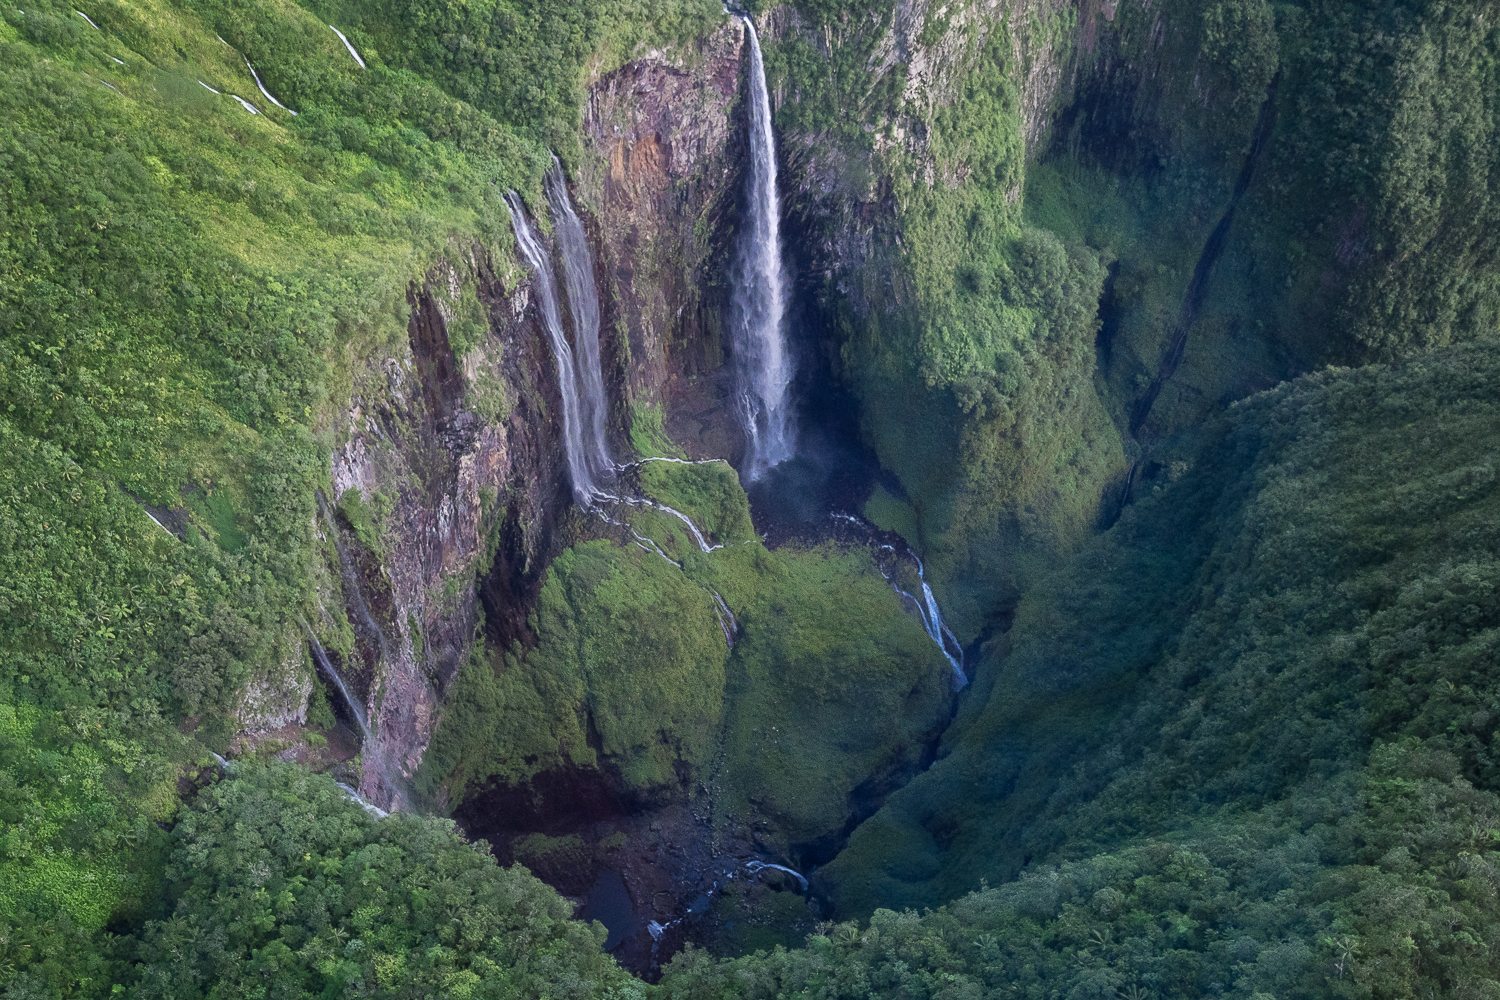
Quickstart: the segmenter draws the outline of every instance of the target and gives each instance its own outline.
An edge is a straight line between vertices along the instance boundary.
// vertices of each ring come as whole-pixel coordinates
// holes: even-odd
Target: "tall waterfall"
[[[603,380],[600,344],[600,300],[587,236],[570,198],[561,165],[554,156],[552,166],[544,177],[544,187],[553,222],[573,336],[573,345],[586,456],[596,480],[609,477],[616,469],[606,441],[608,402]]]
[[[558,235],[570,318],[574,321],[574,341],[570,343],[564,322],[559,284],[550,254],[535,230],[518,195],[511,191],[505,196],[520,251],[536,277],[534,285],[544,327],[557,365],[566,458],[574,497],[580,506],[591,507],[600,492],[598,483],[615,469],[604,440],[604,418],[607,408],[599,362],[599,304],[593,276],[592,260],[583,230],[569,199],[559,163],[555,161],[544,182]]]
[[[775,142],[762,53],[752,20],[744,18],[750,50],[749,136],[749,195],[737,255],[732,310],[732,334],[738,365],[743,412],[749,447],[746,471],[752,480],[792,456],[794,431],[789,410],[792,366],[784,331],[788,282],[782,256]]]

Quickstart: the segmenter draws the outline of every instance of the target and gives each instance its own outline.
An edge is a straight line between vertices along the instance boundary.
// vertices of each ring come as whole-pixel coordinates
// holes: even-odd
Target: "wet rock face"
[[[740,446],[737,422],[729,411],[722,326],[727,292],[728,257],[740,179],[737,152],[744,136],[738,114],[744,34],[737,22],[727,20],[691,52],[650,54],[596,80],[589,90],[584,140],[587,153],[574,181],[579,202],[592,222],[601,293],[615,304],[613,336],[628,338],[613,351],[617,364],[612,380],[633,405],[663,409],[669,433],[698,455],[729,455]]]
[[[420,764],[433,730],[443,690],[470,653],[481,593],[497,606],[527,607],[526,590],[537,586],[551,540],[550,526],[563,488],[555,434],[544,415],[554,408],[550,363],[527,317],[526,287],[508,296],[482,254],[465,262],[439,264],[411,294],[406,350],[381,362],[357,388],[346,415],[345,439],[331,460],[334,500],[355,490],[364,506],[377,511],[381,552],[371,551],[345,516],[328,517],[321,528],[340,533],[342,604],[356,636],[356,662],[345,668],[371,719],[374,747],[366,746],[361,792],[382,806],[394,803]],[[472,282],[488,315],[488,332],[460,359],[448,335],[463,284]],[[510,402],[509,412],[497,418],[476,413],[481,384]],[[497,597],[487,558],[514,568]],[[498,538],[499,554],[491,552],[491,537]]]
[[[553,362],[532,312],[528,283],[508,294],[482,247],[437,264],[409,293],[408,337],[401,351],[366,361],[335,437],[329,502],[318,529],[342,551],[331,563],[319,632],[346,618],[355,637],[351,656],[330,652],[368,714],[374,736],[365,750],[361,792],[381,806],[396,803],[426,754],[446,686],[469,655],[482,616],[485,641],[499,649],[531,641],[528,620],[546,565],[563,541],[558,526],[571,509],[555,420],[560,407]],[[605,375],[615,407],[610,432],[622,446],[632,405],[643,405],[692,428],[684,443],[715,455],[739,447],[720,375],[724,361],[719,333],[723,291],[719,279],[738,186],[734,149],[743,32],[727,21],[689,53],[653,53],[597,80],[590,89],[583,165],[575,172],[575,193],[596,251],[603,300]],[[466,286],[476,290],[489,331],[457,351],[451,335]],[[247,725],[261,730],[285,716],[258,691],[246,709]],[[377,540],[340,511],[350,490],[374,517]],[[283,699],[294,716],[306,699]]]

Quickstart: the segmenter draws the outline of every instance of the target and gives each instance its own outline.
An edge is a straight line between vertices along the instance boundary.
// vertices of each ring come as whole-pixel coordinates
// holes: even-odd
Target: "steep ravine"
[[[609,529],[570,502],[561,435],[558,372],[539,323],[532,278],[476,247],[438,264],[411,293],[406,343],[360,369],[342,425],[320,524],[329,566],[319,618],[310,623],[330,680],[336,673],[368,723],[358,789],[377,806],[451,810],[468,833],[490,840],[502,862],[522,861],[561,890],[630,929],[611,933],[617,958],[645,972],[692,936],[759,919],[766,891],[798,888],[778,863],[817,864],[835,855],[852,828],[928,762],[948,715],[949,669],[943,666],[907,697],[915,731],[863,761],[819,823],[787,838],[777,818],[745,814],[734,764],[695,774],[682,764],[678,791],[644,793],[621,771],[592,712],[580,719],[596,764],[547,766],[521,781],[489,780],[455,798],[421,772],[452,681],[464,666],[504,654],[511,670],[539,640],[534,611],[550,563],[565,548]],[[688,54],[653,54],[597,80],[590,89],[583,156],[569,173],[597,270],[609,449],[619,455],[676,447],[692,457],[739,456],[745,445],[724,332],[733,251],[743,196],[745,31],[731,20]],[[811,452],[862,494],[879,470],[833,425]],[[815,398],[832,373],[818,314],[799,292],[793,305],[809,367],[802,391]],[[726,700],[726,713],[762,712],[756,696]],[[834,538],[831,527],[788,534],[784,541]],[[919,624],[926,611],[896,603],[887,611]],[[789,909],[777,904],[770,927],[794,927],[812,911],[786,925]],[[867,543],[842,539],[857,562]],[[863,716],[868,706],[853,701],[837,710]],[[651,920],[671,927],[653,939],[646,927]],[[771,863],[747,878],[746,862]],[[688,912],[708,922],[676,920]]]
[[[725,682],[718,762],[705,768],[698,750],[664,730],[654,754],[673,759],[674,778],[641,780],[641,765],[590,696],[577,709],[578,743],[553,761],[532,755],[452,786],[445,771],[423,768],[452,683],[461,671],[526,672],[544,637],[535,612],[554,558],[616,532],[571,497],[563,447],[557,329],[543,335],[530,277],[478,247],[438,265],[412,294],[405,350],[365,366],[340,429],[323,529],[332,558],[322,617],[311,625],[370,719],[359,789],[376,804],[450,809],[470,835],[489,839],[502,861],[522,861],[565,893],[609,910],[632,929],[612,935],[622,961],[645,971],[664,950],[645,933],[648,920],[666,924],[748,858],[815,866],[838,855],[852,830],[930,761],[950,714],[946,679],[964,675],[955,658],[938,693],[912,685],[909,730],[892,749],[869,748],[813,822],[779,807],[773,793],[745,794],[744,752],[724,749],[736,728],[764,709]],[[594,81],[588,90],[582,155],[567,171],[596,268],[608,452],[624,457],[662,451],[739,460],[748,445],[735,401],[733,350],[725,331],[745,181],[745,33],[729,21],[686,52],[650,54]],[[804,276],[790,303],[804,376],[797,389],[814,410],[836,399],[862,414],[864,386],[850,367],[855,328],[888,311],[920,320],[900,257],[903,235],[887,169],[892,162],[937,171],[920,113],[898,119],[863,152],[795,132],[783,152],[794,272]],[[881,469],[871,430],[847,416],[817,424],[802,472],[755,495],[756,528],[798,558],[799,547],[835,539],[858,562],[866,548],[819,525],[846,500],[857,513],[873,490],[906,505],[921,499]],[[889,74],[905,60],[904,98],[912,108],[940,106],[961,76],[968,46],[985,43],[975,8],[934,34],[922,28],[932,11],[909,3],[874,47]],[[1065,90],[1057,52],[1026,52],[1025,137],[1042,142],[1053,89]],[[965,606],[959,629],[974,652],[1007,626],[1018,574],[1005,570],[980,611]],[[731,573],[669,559],[746,622],[756,648],[757,618],[741,614],[755,599]],[[784,10],[766,26],[784,38],[810,29]],[[1235,197],[1210,246],[1220,245],[1256,159],[1252,151]],[[742,670],[736,628],[724,630],[729,668]],[[939,597],[956,570],[950,541],[938,582]],[[1067,406],[1098,407],[1098,402],[1069,388],[1060,393]],[[813,499],[786,519],[777,507],[804,493]],[[931,544],[919,520],[908,536],[917,552]],[[1066,546],[1057,529],[1044,526],[1045,545]],[[938,629],[946,656],[963,645]],[[905,612],[926,621],[925,601]]]

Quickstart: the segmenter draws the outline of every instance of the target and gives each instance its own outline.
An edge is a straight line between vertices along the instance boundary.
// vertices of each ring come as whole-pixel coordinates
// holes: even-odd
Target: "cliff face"
[[[739,446],[737,424],[726,409],[725,352],[722,321],[739,174],[736,153],[742,140],[736,114],[745,37],[737,21],[727,21],[690,52],[654,52],[596,80],[590,88],[585,113],[585,155],[575,178],[578,197],[592,215],[602,294],[614,303],[619,365],[615,373],[633,412],[620,415],[624,426],[647,435],[662,422],[674,440],[697,456],[730,456]]]
[[[374,735],[365,748],[361,789],[376,802],[395,802],[420,763],[433,729],[442,691],[477,640],[482,601],[489,632],[509,637],[524,629],[525,609],[553,540],[553,524],[565,499],[556,429],[548,419],[556,389],[550,360],[528,314],[529,294],[525,284],[508,294],[482,251],[476,250],[456,262],[441,262],[412,293],[405,348],[371,365],[355,389],[330,469],[336,514],[326,504],[322,530],[332,547],[343,614],[352,629],[352,642],[343,643],[343,673],[365,705]],[[450,332],[460,324],[471,341],[460,356]],[[341,628],[325,605],[323,627]]]
[[[400,348],[356,364],[355,386],[339,426],[319,526],[329,571],[314,629],[369,720],[372,733],[363,752],[360,791],[381,805],[405,801],[440,714],[444,689],[480,642],[501,649],[532,639],[528,619],[547,563],[571,537],[554,362],[531,306],[528,280],[508,290],[486,250],[477,246],[437,264],[410,293],[407,338]],[[723,258],[737,190],[734,118],[743,36],[728,22],[689,53],[648,55],[598,79],[589,90],[585,158],[575,172],[575,192],[594,247],[604,308],[603,345],[617,451],[628,452],[625,437],[643,434],[648,447],[665,422],[683,446],[719,456],[737,449],[737,426],[726,407],[721,332]],[[270,678],[245,697],[244,726],[258,733],[304,720],[310,669],[294,654],[277,691]]]

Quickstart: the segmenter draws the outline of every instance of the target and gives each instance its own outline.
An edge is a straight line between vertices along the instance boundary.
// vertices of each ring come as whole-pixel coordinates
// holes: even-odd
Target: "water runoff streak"
[[[604,382],[600,339],[601,309],[592,256],[584,226],[572,203],[561,163],[554,157],[542,183],[554,232],[555,256],[536,232],[520,198],[513,190],[505,195],[520,252],[535,275],[536,298],[557,369],[562,407],[564,448],[575,502],[613,526],[624,528],[639,546],[682,569],[655,540],[643,535],[622,518],[610,516],[603,506],[648,508],[670,515],[682,523],[699,551],[709,554],[723,546],[711,543],[688,514],[642,495],[610,492],[604,485],[616,480],[624,469],[611,455],[607,439],[608,399]],[[710,590],[727,641],[732,645],[737,624],[720,596]]]
[[[969,682],[963,663],[964,653],[961,643],[944,620],[935,595],[925,575],[925,566],[922,560],[902,539],[890,532],[882,532],[864,519],[844,512],[835,512],[830,516],[834,522],[845,525],[874,549],[877,555],[886,554],[893,558],[905,557],[913,563],[921,596],[917,597],[903,587],[896,573],[877,557],[877,564],[894,591],[915,609],[925,632],[947,661],[952,672],[952,684],[955,691],[963,689]]]
[[[558,284],[550,255],[535,230],[518,195],[512,191],[505,195],[519,249],[535,276],[534,286],[544,328],[551,346],[558,372],[559,391],[562,403],[564,450],[574,497],[579,505],[586,508],[592,506],[598,491],[598,481],[613,465],[606,452],[599,451],[600,442],[588,430],[591,423],[588,414],[601,400],[586,410],[580,392],[589,383],[579,377],[577,360],[565,328]],[[555,163],[549,174],[548,188],[552,186],[550,176],[557,168]]]
[[[748,478],[756,479],[791,456],[795,440],[790,411],[790,392],[793,370],[784,332],[788,282],[782,254],[775,140],[762,54],[754,23],[744,16],[750,56],[748,199],[736,260],[731,322],[741,393],[741,402],[749,448],[745,469]]]

